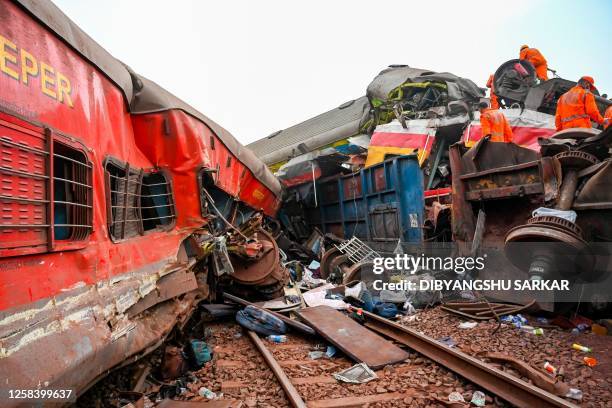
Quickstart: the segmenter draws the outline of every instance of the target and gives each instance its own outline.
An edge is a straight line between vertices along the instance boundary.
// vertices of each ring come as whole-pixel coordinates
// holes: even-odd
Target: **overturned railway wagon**
[[[0,206],[0,375],[4,388],[29,389],[42,385],[52,388],[70,388],[80,393],[110,369],[131,360],[157,346],[175,325],[186,319],[197,300],[206,296],[206,277],[196,278],[191,267],[204,252],[194,236],[205,236],[216,228],[208,227],[212,218],[241,222],[256,212],[274,217],[280,204],[281,186],[265,165],[223,128],[154,83],[141,77],[110,55],[48,1],[0,1]],[[213,201],[226,217],[211,216]]]

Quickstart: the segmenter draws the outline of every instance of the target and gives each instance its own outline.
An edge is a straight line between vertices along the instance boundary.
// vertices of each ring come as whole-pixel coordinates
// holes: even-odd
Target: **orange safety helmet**
[[[529,47],[528,45],[523,45],[520,47],[520,51],[521,51],[526,48],[530,48]]]
[[[589,76],[582,76],[579,81],[584,81],[588,83],[589,83],[590,87],[591,90],[596,88],[595,86],[593,77]]]

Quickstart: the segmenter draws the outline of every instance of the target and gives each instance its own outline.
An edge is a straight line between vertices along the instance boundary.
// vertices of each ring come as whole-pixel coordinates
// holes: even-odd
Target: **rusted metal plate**
[[[298,314],[322,336],[357,362],[363,362],[373,369],[378,369],[390,364],[401,362],[408,358],[408,353],[364,327],[346,315],[328,306],[317,306],[300,310]]]

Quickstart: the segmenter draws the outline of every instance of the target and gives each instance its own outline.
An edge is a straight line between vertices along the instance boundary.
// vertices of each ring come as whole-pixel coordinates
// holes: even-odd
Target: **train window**
[[[144,175],[141,188],[140,203],[143,230],[146,231],[172,224],[175,217],[170,183],[162,172],[155,172]]]
[[[119,240],[135,236],[141,234],[141,220],[139,208],[140,200],[139,201],[142,178],[142,170],[137,170],[127,165],[119,164],[113,161],[107,161],[105,166],[107,181],[108,199],[110,200],[108,208],[108,226],[111,237],[115,240]]]
[[[0,211],[3,215],[0,219],[0,257],[30,254],[58,250],[78,249],[83,247],[92,230],[92,167],[84,151],[50,129],[21,122],[21,124],[0,120]]]
[[[92,199],[90,177],[91,167],[84,153],[55,141],[53,151],[53,160],[54,234],[55,240],[65,240],[78,241],[83,240],[91,233],[92,223]]]
[[[105,165],[107,181],[107,189],[109,193],[108,220],[109,232],[113,240],[120,240],[141,235],[148,231],[171,226],[175,218],[174,205],[170,182],[163,172],[157,171],[144,173],[143,169],[136,169],[128,164],[124,164],[110,158]]]

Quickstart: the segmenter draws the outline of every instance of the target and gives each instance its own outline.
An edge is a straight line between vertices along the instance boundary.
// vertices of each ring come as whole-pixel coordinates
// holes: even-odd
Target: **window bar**
[[[111,179],[112,178],[120,180],[124,180],[126,177],[122,177],[116,176],[112,174],[109,173],[108,175]],[[137,176],[136,178],[137,180],[138,175],[135,176]],[[132,179],[134,179],[133,177]]]
[[[156,186],[167,185],[170,183],[168,182],[164,182],[162,183],[153,183],[149,184],[143,183],[142,185],[150,187],[152,186]]]
[[[72,184],[86,188],[93,188],[90,185],[82,183],[75,181],[57,177],[55,179],[63,182]]]
[[[44,130],[47,146],[48,154],[46,158],[48,172],[47,187],[47,198],[48,202],[47,209],[47,222],[48,226],[47,241],[48,248],[51,252],[54,247],[54,180],[53,157],[53,134],[50,128],[45,127]]]
[[[174,205],[171,203],[169,204],[158,205],[150,206],[139,206],[141,207],[135,206],[128,206],[129,209],[138,209],[136,208],[147,209],[155,208],[170,207]],[[123,206],[111,206],[111,208],[123,208]]]
[[[146,194],[146,195],[131,193],[128,192],[127,194],[128,196],[143,197],[154,197],[167,196],[171,196],[172,194],[173,193],[154,194]],[[120,191],[112,191],[115,193],[120,195],[124,195],[124,193]],[[141,185],[142,184],[138,184],[139,188]],[[133,207],[136,208],[138,207]]]
[[[144,172],[145,171],[141,168],[138,174],[138,181],[136,193],[136,194],[140,197],[136,199],[138,200],[137,205],[138,208],[136,209],[137,217],[140,221],[137,225],[139,234],[142,235],[144,234],[144,226],[142,220],[142,210],[140,206],[141,204],[141,194],[142,190],[141,190]]]
[[[93,189],[87,189],[84,193],[86,202],[88,206],[85,211],[85,223],[91,226],[91,231],[93,231]],[[91,177],[92,173],[91,169],[93,168],[93,164],[88,161],[89,168],[81,168],[84,173],[84,179],[88,184],[93,186],[93,181]],[[85,229],[84,232],[90,232]],[[87,161],[87,157],[84,159]],[[91,219],[91,224],[89,223]]]
[[[85,222],[80,206],[72,206],[66,205],[66,209],[69,215],[69,219],[74,220],[73,222],[78,225],[83,225]],[[66,163],[71,167],[71,171],[74,180],[77,180],[86,182],[83,177],[82,170],[81,172],[82,167],[76,165],[74,161],[69,162],[71,163]],[[73,185],[73,200],[78,201],[83,198],[82,196],[86,189],[84,187],[77,185]],[[74,240],[81,240],[83,229],[79,227],[74,227],[71,233],[71,238]]]
[[[121,237],[123,239],[125,238],[125,234],[127,214],[127,202],[128,192],[130,169],[129,163],[126,163],[125,170],[124,168],[125,174],[124,198],[123,209],[123,215]]]
[[[92,168],[92,166],[87,163],[84,163],[68,157],[58,154],[54,154],[54,157],[63,159],[64,160],[69,161],[75,164],[88,168]]]

